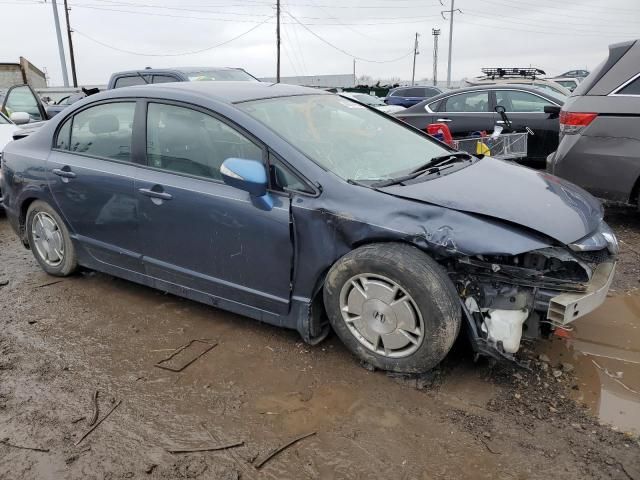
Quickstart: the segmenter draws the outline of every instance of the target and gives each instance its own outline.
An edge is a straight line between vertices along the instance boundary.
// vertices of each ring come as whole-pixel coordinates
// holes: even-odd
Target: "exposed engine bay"
[[[488,355],[512,358],[520,348],[523,338],[533,339],[547,336],[558,328],[565,328],[568,323],[588,313],[599,305],[606,295],[615,267],[615,254],[607,247],[594,251],[574,252],[562,247],[551,247],[513,256],[467,256],[458,258],[450,275],[456,284],[467,315],[473,327],[477,350]]]

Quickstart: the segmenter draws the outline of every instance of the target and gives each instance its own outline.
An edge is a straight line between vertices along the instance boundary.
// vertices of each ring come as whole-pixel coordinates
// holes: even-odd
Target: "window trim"
[[[311,182],[295,168],[272,149],[268,148],[268,168],[269,186],[268,188],[269,192],[280,194],[291,194],[302,195],[314,198],[316,198],[320,195],[321,191],[318,187]],[[270,173],[271,165],[271,158],[273,157],[283,164],[311,190],[311,192],[306,192],[294,189],[287,188],[283,188],[283,190],[277,190],[271,183],[271,177]]]
[[[625,97],[640,97],[640,94],[629,94],[617,93],[622,90],[635,81],[640,79],[640,72],[625,82],[615,89],[609,94],[606,96]]]
[[[210,182],[220,185],[227,185],[222,180],[169,170],[149,165],[147,153],[147,131],[148,107],[150,103],[162,104],[185,108],[199,112],[212,117],[221,122],[248,139],[261,149],[262,153],[262,162],[266,169],[268,166],[268,155],[269,149],[267,145],[245,129],[229,119],[218,113],[201,106],[187,102],[167,99],[153,98],[140,99],[142,104],[142,109],[144,113],[141,120],[141,130],[140,130],[142,149],[142,162],[138,165],[142,168],[164,173],[182,176]],[[283,193],[277,191],[275,193]]]
[[[50,151],[53,151],[80,156],[134,166],[141,166],[136,157],[136,134],[137,126],[136,122],[140,103],[140,99],[133,97],[123,97],[115,99],[107,99],[86,105],[79,109],[72,112],[61,120],[56,126],[52,138]],[[110,157],[106,157],[63,149],[56,147],[58,136],[60,131],[67,121],[71,121],[70,138],[74,120],[76,115],[89,109],[90,108],[113,103],[134,103],[134,118],[132,122],[131,149],[131,155],[129,161],[115,159]]]

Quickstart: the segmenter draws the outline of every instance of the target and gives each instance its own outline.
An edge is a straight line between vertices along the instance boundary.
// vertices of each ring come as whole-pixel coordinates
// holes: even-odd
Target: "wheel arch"
[[[309,314],[308,335],[302,335],[308,343],[319,343],[312,340],[315,336],[319,336],[321,332],[325,332],[326,328],[330,328],[328,324],[328,319],[323,297],[324,287],[327,276],[332,267],[346,255],[352,251],[368,245],[381,244],[389,244],[391,243],[408,245],[417,248],[433,258],[431,252],[423,248],[408,240],[403,239],[379,237],[379,238],[374,237],[352,243],[350,247],[335,258],[317,274],[309,305]],[[324,333],[322,340],[326,335]]]

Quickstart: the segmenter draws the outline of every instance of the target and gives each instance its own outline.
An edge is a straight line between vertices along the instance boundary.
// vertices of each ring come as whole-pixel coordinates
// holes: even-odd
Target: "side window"
[[[431,88],[425,88],[425,97],[429,98],[439,94],[440,93],[437,89]]]
[[[135,108],[135,102],[118,102],[99,105],[84,110],[74,116],[71,130],[70,151],[125,161],[130,161],[131,152],[132,130]]]
[[[55,147],[53,147],[57,149],[68,150],[70,149],[70,139],[72,119],[70,118],[65,121],[62,127],[58,130],[58,134],[56,138]]]
[[[276,190],[292,190],[312,194],[315,192],[301,179],[279,160],[275,156],[271,155],[270,158],[270,167],[271,185]]]
[[[473,92],[454,95],[446,99],[444,111],[449,112],[488,112],[488,94],[487,90],[482,92]]]
[[[616,91],[617,94],[632,95],[640,95],[640,76],[633,81],[617,92]]]
[[[545,99],[536,95],[527,92],[517,91],[496,91],[496,105],[504,107],[507,112],[543,112],[545,106],[553,104]]]
[[[440,105],[442,102],[442,100],[438,100],[438,101],[428,104],[429,109],[433,112],[438,112],[440,107]]]
[[[149,103],[147,115],[147,160],[150,166],[187,174],[221,180],[220,168],[225,159],[233,157],[261,161],[263,160],[262,149],[244,136],[221,121],[209,115],[188,108],[165,104]]]
[[[147,75],[140,76],[136,75],[134,76],[130,76],[118,78],[114,84],[114,88],[119,88],[138,85],[143,85],[151,82],[150,77]]]
[[[21,112],[25,112],[29,114],[32,120],[37,121],[43,120],[39,107],[39,102],[29,87],[25,85],[26,86],[20,86],[10,89],[7,95],[5,106],[6,113],[10,116],[12,113]]]
[[[402,96],[407,97],[423,97],[424,95],[424,89],[420,88],[408,88],[406,89],[405,89],[402,95]]]
[[[153,84],[164,83],[175,82],[180,81],[176,78],[172,76],[168,75],[153,75]]]

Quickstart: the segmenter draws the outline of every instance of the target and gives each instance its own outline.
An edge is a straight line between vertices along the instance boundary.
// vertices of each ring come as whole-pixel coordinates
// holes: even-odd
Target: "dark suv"
[[[441,93],[443,91],[437,87],[431,86],[413,86],[411,87],[401,87],[395,88],[389,91],[387,96],[384,100],[387,105],[399,105],[407,108]]]
[[[604,199],[638,205],[640,186],[640,40],[610,45],[608,58],[597,67],[576,89],[566,101],[560,114],[560,141],[557,151],[547,158],[547,170],[555,175],[565,178]]]

